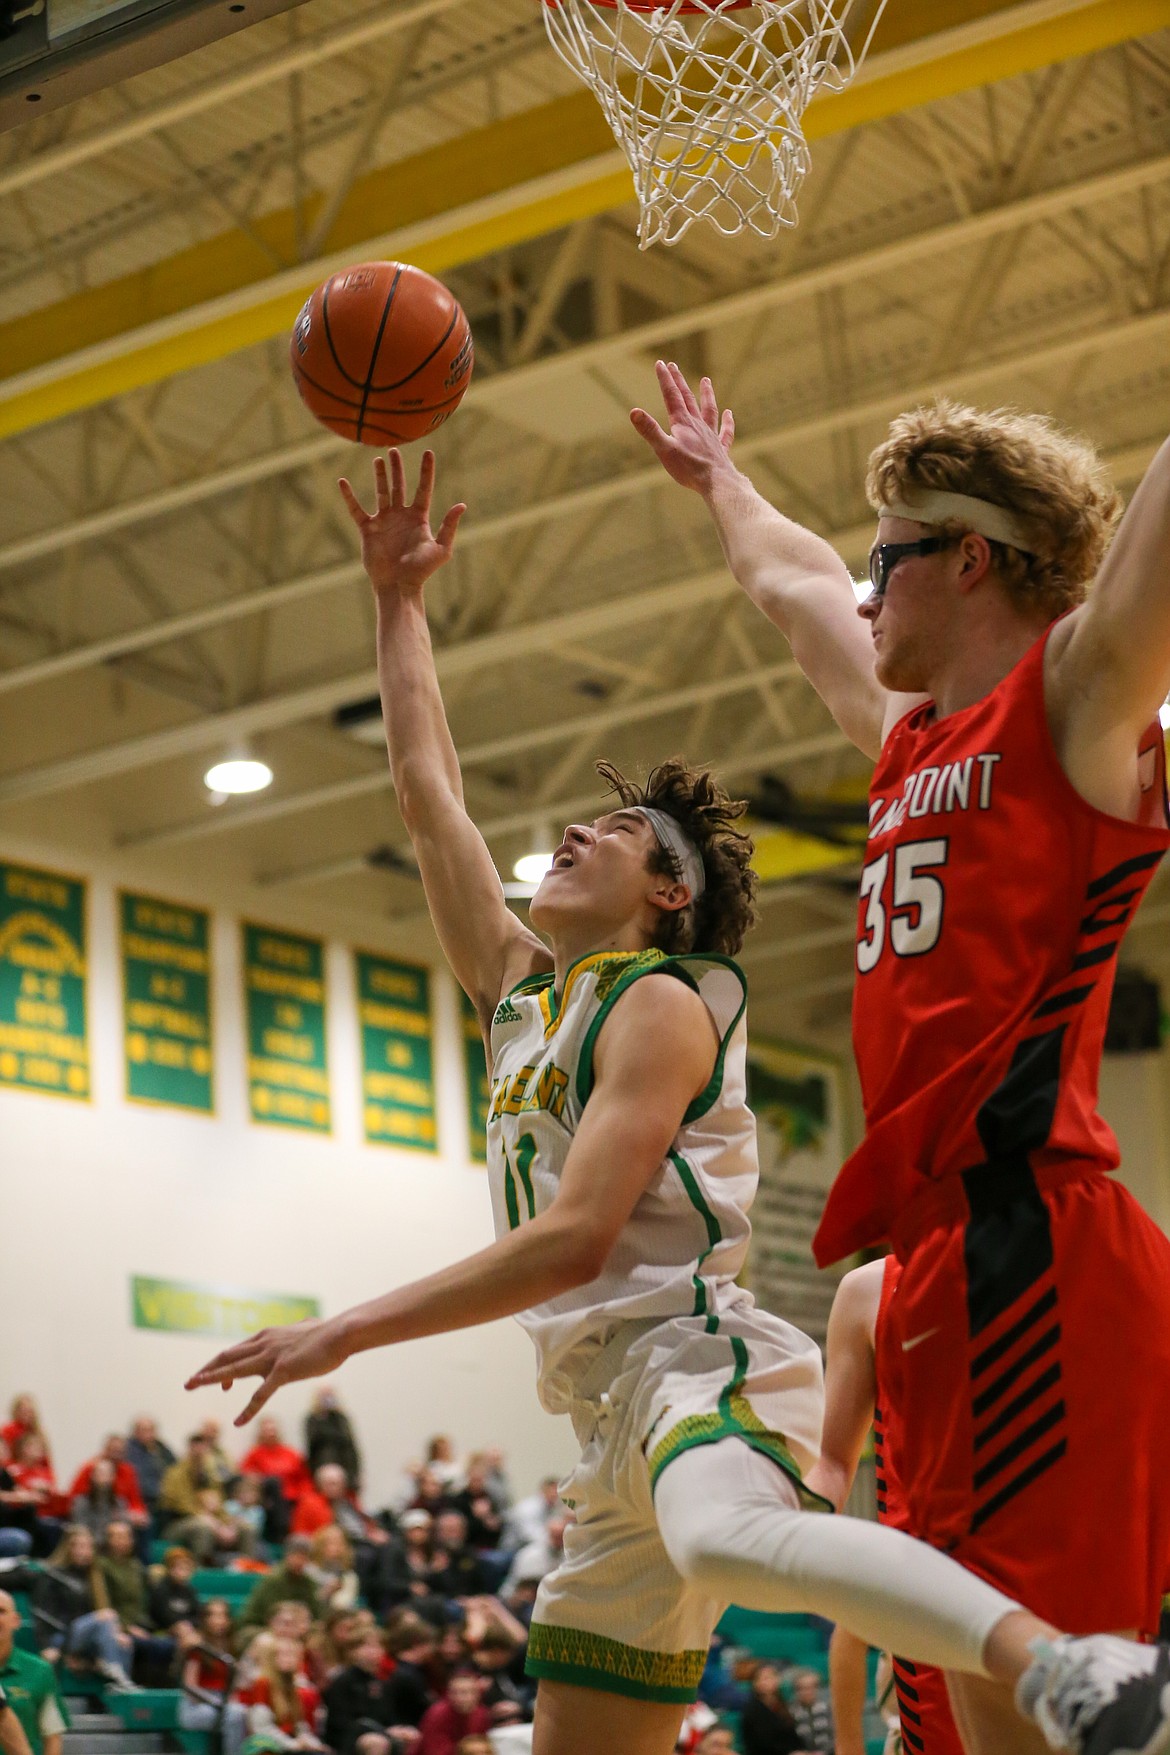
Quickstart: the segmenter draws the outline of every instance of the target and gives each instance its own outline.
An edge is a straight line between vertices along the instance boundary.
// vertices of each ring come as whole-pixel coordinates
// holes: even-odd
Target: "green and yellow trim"
[[[705,1648],[674,1653],[636,1648],[600,1635],[534,1621],[530,1627],[525,1670],[531,1676],[654,1702],[688,1704],[695,1699],[707,1657]]]
[[[688,964],[720,965],[732,971],[741,983],[743,998],[736,1015],[721,1041],[711,1079],[703,1092],[691,1104],[683,1116],[683,1126],[699,1117],[712,1107],[721,1090],[727,1047],[746,1006],[747,986],[745,974],[734,961],[717,953],[689,952],[671,956],[653,950],[640,953],[602,953],[600,959],[590,958],[575,966],[573,973],[598,959],[616,965],[608,980],[604,974],[599,976],[597,990],[599,1008],[584,1037],[578,1059],[575,1091],[579,1104],[584,1108],[593,1085],[593,1056],[597,1037],[614,1004],[633,982],[649,973],[668,973],[699,991],[698,983]],[[570,985],[566,981],[565,999]]]
[[[781,1468],[794,1481],[806,1510],[833,1511],[830,1501],[805,1486],[800,1468],[784,1436],[765,1426],[741,1391],[748,1371],[748,1350],[742,1337],[730,1337],[735,1369],[732,1377],[720,1395],[717,1411],[686,1416],[668,1431],[650,1453],[648,1460],[652,1491],[666,1466],[685,1451],[731,1438],[738,1438]]]

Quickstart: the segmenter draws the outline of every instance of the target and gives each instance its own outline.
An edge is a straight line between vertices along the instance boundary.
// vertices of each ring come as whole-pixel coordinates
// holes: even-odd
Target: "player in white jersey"
[[[467,813],[431,651],[422,587],[452,551],[461,505],[430,532],[434,458],[426,452],[414,501],[408,503],[401,458],[375,463],[376,509],[368,515],[343,483],[377,602],[379,671],[392,777],[443,950],[482,1019],[494,1077],[488,1147],[497,1241],[474,1256],[338,1316],[265,1331],[225,1350],[190,1380],[190,1387],[259,1375],[263,1381],[235,1423],[248,1422],[281,1384],[335,1370],[351,1353],[516,1314],[535,1338],[544,1404],[571,1415],[582,1457],[563,1489],[576,1510],[561,1566],[540,1586],[528,1657],[539,1682],[534,1755],[669,1755],[723,1605],[816,1612],[920,1661],[1015,1683],[1055,1736],[1086,1755],[1165,1749],[1157,1688],[1134,1682],[1123,1698],[1103,1680],[1109,1651],[1031,1658],[1029,1643],[1057,1632],[942,1555],[896,1531],[810,1511],[802,1476],[818,1453],[821,1381],[819,1353],[805,1335],[760,1311],[737,1285],[757,1178],[754,1127],[745,1100],[744,980],[732,958],[753,916],[750,840],[735,827],[739,812],[706,772],[670,761],[638,789],[601,764],[618,800],[591,824],[570,825],[531,906],[532,931],[509,912],[489,851]]]

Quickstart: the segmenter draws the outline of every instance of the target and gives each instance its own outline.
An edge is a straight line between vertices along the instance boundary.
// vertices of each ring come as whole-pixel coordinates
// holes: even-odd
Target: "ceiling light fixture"
[[[252,758],[240,758],[236,757],[218,762],[208,769],[204,776],[204,784],[212,794],[239,795],[257,792],[269,786],[273,780],[273,771],[266,763]]]
[[[1159,711],[1159,717],[1162,727],[1166,730],[1170,731],[1170,697],[1162,705]]]

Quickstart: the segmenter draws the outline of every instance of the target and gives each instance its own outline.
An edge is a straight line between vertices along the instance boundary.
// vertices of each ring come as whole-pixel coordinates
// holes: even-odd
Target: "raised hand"
[[[656,362],[656,373],[662,394],[669,431],[665,431],[649,413],[639,407],[631,411],[631,424],[653,449],[668,474],[679,484],[704,494],[716,472],[730,466],[729,452],[734,438],[734,416],[729,409],[720,414],[710,378],[701,378],[698,400],[678,365],[661,361]]]
[[[330,1319],[316,1318],[283,1327],[265,1329],[219,1353],[184,1384],[189,1390],[217,1383],[229,1391],[238,1378],[260,1376],[263,1382],[233,1423],[238,1428],[251,1421],[279,1387],[287,1383],[328,1374],[343,1363],[349,1352],[336,1325]]]
[[[405,471],[400,451],[392,449],[388,452],[389,463],[380,455],[374,459],[375,511],[367,514],[348,480],[340,479],[338,487],[361,538],[363,564],[375,590],[419,591],[427,579],[449,559],[460,520],[467,506],[458,503],[446,513],[437,532],[431,531],[430,514],[435,474],[435,454],[428,449],[422,456],[417,492],[408,504]]]

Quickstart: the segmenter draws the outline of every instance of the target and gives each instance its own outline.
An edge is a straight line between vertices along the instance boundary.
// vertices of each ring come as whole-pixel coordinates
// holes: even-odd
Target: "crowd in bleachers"
[[[526,1746],[536,1689],[523,1673],[527,1631],[540,1579],[557,1564],[570,1518],[553,1479],[516,1501],[498,1450],[456,1461],[449,1439],[434,1437],[390,1505],[374,1511],[363,1505],[361,1455],[349,1420],[328,1388],[317,1394],[299,1450],[271,1417],[260,1420],[249,1449],[235,1461],[226,1454],[218,1421],[206,1420],[176,1455],[145,1416],[125,1435],[112,1432],[66,1487],[59,1483],[32,1397],[19,1396],[0,1435],[0,1558],[28,1594],[39,1650],[63,1678],[96,1674],[113,1691],[179,1686],[178,1723],[187,1732],[216,1730],[226,1755],[307,1749],[342,1755],[484,1755]],[[755,1682],[729,1676],[715,1649],[700,1703],[688,1713],[679,1747],[690,1755],[715,1755],[735,1747],[724,1714],[734,1712],[746,1755],[831,1755],[832,1730],[815,1675],[786,1699],[775,1666],[761,1665]]]

